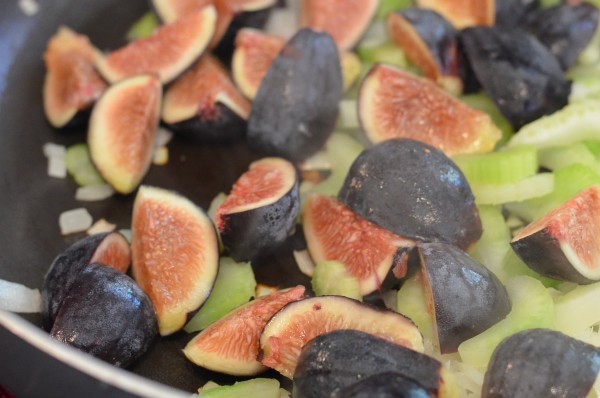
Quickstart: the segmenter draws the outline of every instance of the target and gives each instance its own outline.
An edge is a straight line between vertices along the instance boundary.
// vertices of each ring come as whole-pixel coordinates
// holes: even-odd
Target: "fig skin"
[[[342,389],[338,392],[334,392],[332,397],[339,398],[370,398],[374,397],[381,398],[416,398],[435,397],[419,384],[413,380],[398,373],[392,372],[386,372],[374,375]]]
[[[575,339],[558,332],[546,329],[532,329],[515,334],[508,338],[496,348],[485,376],[482,392],[482,398],[535,398],[558,397],[586,397],[593,385],[600,369],[600,350],[591,345]]]
[[[496,26],[497,27],[477,27],[464,29],[460,32],[459,39],[463,50],[477,79],[515,130],[532,121],[563,108],[567,103],[571,88],[571,84],[565,77],[558,61],[537,39],[521,30]]]
[[[294,375],[294,398],[343,397],[335,394],[363,379],[379,374],[391,372],[399,374],[416,382],[431,395],[437,396],[440,389],[442,368],[440,362],[428,356],[394,344],[370,334],[353,330],[338,330],[317,336],[306,344],[301,352]]]
[[[482,233],[482,226],[470,187],[461,171],[445,154],[431,146],[414,140],[404,139],[390,139],[364,151],[354,162],[337,197],[352,210],[362,217],[402,237],[426,242],[437,241],[449,243],[465,249],[478,240]]]
[[[101,264],[92,264],[76,276],[58,312],[55,322],[50,333],[52,337],[117,366],[126,367],[143,354],[149,347],[157,334],[158,326],[154,310],[150,300],[132,279],[123,273]]]
[[[172,124],[168,124],[169,129],[181,136],[185,137],[199,143],[214,144],[230,144],[244,140],[246,136],[247,121],[238,115],[223,104],[217,103],[213,112],[218,116],[211,120],[205,120],[200,117],[196,117]]]
[[[440,349],[442,354],[456,352],[462,342],[479,334],[506,317],[510,311],[511,305],[505,288],[495,275],[459,249],[451,245],[440,243],[426,243],[418,246],[421,263],[422,280],[425,286],[425,291],[429,293],[433,302],[435,328],[437,333]]]
[[[495,24],[501,26],[515,28],[521,28],[527,17],[530,13],[538,9],[539,5],[539,0],[499,0],[495,2]]]
[[[251,149],[266,155],[280,156],[293,161],[301,161],[315,153],[321,148],[334,129],[338,113],[338,105],[343,92],[343,85],[338,50],[331,36],[325,33],[318,33],[308,29],[302,29],[289,40],[273,63],[262,81],[253,103],[248,122],[248,144]]]

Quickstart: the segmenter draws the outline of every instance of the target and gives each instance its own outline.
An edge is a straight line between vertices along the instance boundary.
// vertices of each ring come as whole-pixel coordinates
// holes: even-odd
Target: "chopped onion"
[[[159,128],[158,128],[155,140],[155,147],[157,148],[166,146],[171,140],[173,136],[173,133],[169,130],[165,128],[161,127]]]
[[[298,29],[297,12],[291,7],[289,8],[274,8],[271,12],[270,17],[265,27],[265,32],[271,35],[277,36],[288,39],[296,33]]]
[[[73,233],[85,231],[91,227],[93,221],[92,217],[89,213],[85,208],[79,208],[67,211],[60,214],[59,219],[59,223],[61,234],[65,235]]]
[[[167,164],[168,163],[169,155],[168,149],[166,146],[156,147],[154,154],[153,161],[154,166],[155,165],[162,166]]]
[[[38,289],[31,289],[21,284],[10,282],[0,279],[0,309],[13,312],[26,313],[36,313],[41,312],[41,296]]]
[[[293,254],[294,258],[297,264],[299,269],[303,274],[308,276],[312,276],[315,266],[315,264],[307,250],[295,251],[294,249]]]
[[[77,188],[75,199],[79,201],[98,201],[106,199],[110,197],[115,193],[112,187],[106,184],[100,184],[98,185],[91,185]]]
[[[102,218],[94,223],[86,232],[89,235],[93,235],[95,234],[114,231],[116,227],[116,225],[109,222]]]
[[[360,126],[358,118],[357,109],[357,101],[352,99],[353,100],[342,100],[340,103],[339,110],[338,127],[342,129],[358,129]]]
[[[67,174],[67,170],[65,161],[64,157],[48,157],[48,166],[47,173],[50,177],[59,178],[65,178]]]
[[[19,0],[18,5],[23,13],[27,16],[29,17],[33,16],[38,13],[39,9],[39,4],[34,0]]]
[[[53,143],[45,143],[43,146],[43,152],[45,156],[45,157],[49,158],[56,157],[60,157],[64,158],[66,154],[66,148],[65,146]]]

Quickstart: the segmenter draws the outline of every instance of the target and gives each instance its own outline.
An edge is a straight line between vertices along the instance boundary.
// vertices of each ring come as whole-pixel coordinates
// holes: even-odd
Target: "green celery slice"
[[[370,45],[367,43],[358,47],[357,49],[357,53],[363,62],[372,63],[383,63],[403,68],[407,68],[407,61],[403,50],[392,42],[388,41],[374,45]]]
[[[396,311],[409,318],[413,321],[423,336],[431,341],[437,341],[437,337],[434,334],[433,320],[427,308],[424,289],[421,280],[421,275],[418,273],[405,280],[397,294]]]
[[[600,140],[585,140],[581,142],[587,147],[587,148],[594,156],[596,159],[600,158]]]
[[[414,6],[414,0],[380,0],[379,7],[376,16],[377,19],[382,19],[386,18],[389,13],[395,11],[401,10],[410,7]]]
[[[597,76],[585,76],[573,80],[571,88],[571,92],[569,96],[569,103],[574,103],[587,100],[600,100],[600,78]]]
[[[522,275],[532,277],[540,281],[546,287],[556,287],[562,282],[551,278],[545,277],[528,267],[512,249],[508,249],[502,259],[502,273],[506,279]]]
[[[514,183],[500,184],[470,184],[477,204],[486,204],[493,205],[523,201],[528,199],[535,198],[551,193],[554,188],[554,175],[551,173],[542,173],[529,177]]]
[[[483,233],[480,239],[470,251],[470,255],[495,274],[503,282],[507,279],[503,270],[503,259],[506,253],[510,248],[511,233],[506,223],[500,207],[483,205],[478,207],[480,217],[482,225]]]
[[[241,397],[248,398],[280,398],[280,385],[279,381],[275,379],[259,378],[252,379],[238,382],[232,385],[226,385],[214,387],[201,391],[199,391],[199,398],[237,398]]]
[[[67,148],[65,159],[66,167],[68,172],[79,186],[84,186],[105,184],[105,182],[92,163],[87,144],[82,143],[73,145]]]
[[[556,329],[572,337],[576,337],[592,326],[600,322],[600,306],[596,305],[600,300],[600,283],[594,283],[594,284],[578,286],[569,292],[557,297],[555,301]]]
[[[490,116],[493,122],[502,132],[502,137],[497,144],[499,146],[504,145],[514,133],[514,131],[511,125],[508,121],[502,114],[496,105],[490,97],[481,93],[479,94],[474,94],[464,95],[459,98],[462,101],[473,108],[484,112]]]
[[[313,290],[317,296],[330,295],[337,295],[351,298],[362,301],[362,297],[360,293],[360,288],[359,281],[354,277],[348,273],[343,263],[336,261],[325,261],[317,263],[313,272],[311,282]]]
[[[160,22],[154,13],[149,11],[143,15],[136,21],[133,24],[127,32],[126,37],[128,41],[132,41],[149,37],[151,36],[156,28],[160,26]]]
[[[538,156],[540,165],[551,170],[557,170],[573,164],[581,164],[594,167],[596,163],[596,159],[593,153],[589,150],[587,145],[582,142],[578,142],[564,147],[553,147],[541,149]]]

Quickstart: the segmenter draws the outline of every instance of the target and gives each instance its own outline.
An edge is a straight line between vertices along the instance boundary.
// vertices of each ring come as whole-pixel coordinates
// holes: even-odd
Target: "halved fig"
[[[408,138],[420,141],[433,146],[444,152],[448,156],[471,153],[484,153],[492,150],[502,134],[487,114],[472,108],[455,98],[430,81],[386,65],[376,65],[369,72],[361,84],[358,100],[358,116],[365,135],[374,144],[394,138]]]
[[[188,134],[202,141],[219,142],[240,139],[245,136],[246,124],[250,110],[250,104],[238,91],[226,70],[217,59],[207,53],[186,73],[175,81],[166,91],[162,111],[162,120],[169,125],[174,131]]]
[[[76,33],[65,26],[61,26],[58,31],[49,41],[44,57],[46,69],[43,91],[44,110],[48,120],[53,127],[60,128],[65,126],[75,117],[77,113],[90,107],[106,88],[106,84],[94,68],[94,64],[101,56],[100,52],[92,45],[87,37]]]
[[[516,129],[544,115],[550,114],[562,108],[567,104],[570,91],[570,83],[566,79],[558,61],[536,38],[518,29],[498,27],[468,28],[460,32],[459,40],[474,73],[486,92],[494,101],[501,112]]]
[[[334,198],[313,194],[308,197],[303,209],[302,221],[304,234],[311,257],[317,263],[324,261],[333,260],[343,263],[349,274],[358,280],[360,287],[360,294],[364,296],[380,288],[383,281],[391,268],[394,264],[399,247],[408,247],[413,246],[414,242],[396,235],[360,217]]]
[[[198,309],[207,298],[216,278],[218,266],[218,246],[216,233],[211,221],[204,212],[187,199],[173,192],[143,185],[139,190],[134,203],[132,219],[132,267],[134,278],[150,298],[156,310],[160,334],[164,336],[174,333],[184,326],[189,315]]]
[[[525,29],[536,37],[558,60],[563,70],[566,70],[574,64],[582,51],[587,47],[597,29],[599,15],[598,8],[591,3],[583,2],[577,5],[561,4],[547,8],[537,10],[528,16]]]
[[[417,8],[409,8],[401,11],[389,13],[387,19],[387,29],[392,40],[403,49],[408,59],[414,64],[419,67],[424,75],[454,93],[462,93],[462,83],[459,70],[459,55],[457,49],[457,43],[458,31],[438,13],[432,10]]]
[[[493,273],[456,247],[443,243],[426,243],[417,245],[421,264],[421,273],[429,308],[434,309],[431,314],[434,321],[434,330],[442,354],[456,352],[460,343],[482,332],[506,317],[510,311],[511,305],[505,288]]]
[[[318,33],[308,29],[302,29],[288,41],[269,69],[261,84],[253,103],[248,123],[248,143],[250,148],[266,154],[279,156],[298,161],[305,159],[319,150],[333,131],[338,115],[338,104],[342,96],[343,86],[338,51],[331,37],[325,33]]]
[[[149,348],[157,333],[157,321],[152,304],[146,295],[132,279],[123,273],[100,264],[91,264],[78,273],[60,307],[50,334],[54,338],[117,366],[126,367],[138,358]]]
[[[349,49],[355,46],[368,27],[378,8],[379,0],[330,0],[326,1],[318,0],[302,0],[300,4],[301,8],[300,13],[301,20],[299,26],[319,31],[325,32],[331,35],[339,48],[344,49]]]
[[[132,192],[139,184],[145,175],[150,165],[152,158],[156,133],[158,126],[162,92],[161,83],[155,75],[138,75],[124,80],[110,87],[98,101],[93,109],[88,130],[88,145],[92,161],[105,181],[109,184],[118,192],[125,194]]]
[[[511,243],[512,248],[530,268],[543,275],[556,279],[569,281],[581,284],[587,284],[600,280],[600,243],[597,238],[600,234],[600,186],[591,186],[546,215],[530,224],[518,233],[513,239]]]
[[[338,196],[341,202],[362,217],[375,224],[405,238],[428,242],[437,241],[449,243],[465,249],[478,240],[482,233],[481,223],[472,191],[460,169],[446,156],[440,151],[426,144],[417,141],[405,139],[392,139],[376,145],[362,152],[352,165]]]
[[[402,392],[417,390],[421,394],[414,397],[448,397],[453,396],[452,380],[439,361],[431,357],[393,343],[379,335],[375,335],[355,330],[335,330],[318,336],[308,342],[302,350],[294,375],[294,397],[301,398],[342,397],[413,397],[413,395],[402,395]],[[389,395],[390,389],[397,393]],[[385,374],[387,380],[382,379]]]
[[[485,376],[482,392],[482,398],[523,398],[561,396],[566,397],[587,397],[598,375],[600,368],[600,350],[592,345],[575,339],[558,332],[546,329],[532,329],[515,334],[508,338],[496,348]]]
[[[254,259],[259,255],[267,253],[281,244],[293,231],[299,208],[298,177],[294,166],[286,160],[279,158],[264,158],[251,164],[248,171],[237,180],[230,193],[217,210],[216,215],[216,225],[219,231],[223,244],[233,258],[237,261],[248,261]]]
[[[521,28],[530,13],[538,9],[539,5],[539,0],[499,0],[495,2],[495,25],[517,28]]]
[[[489,26],[494,25],[495,19],[495,0],[417,0],[416,2],[419,7],[434,10],[442,15],[453,24],[456,28],[460,29],[471,26]]]
[[[223,318],[211,325],[195,337],[188,343],[183,351],[186,357],[195,364],[210,370],[238,376],[251,376],[266,370],[266,367],[257,361],[260,334],[269,319],[286,304],[304,298],[304,286],[297,286],[294,288],[283,290],[258,298],[232,311]]]
[[[422,336],[415,325],[407,318],[398,313],[364,304],[358,301],[341,296],[321,296],[309,298],[291,303],[284,307],[272,317],[265,327],[260,338],[261,351],[260,358],[261,363],[276,370],[288,378],[292,378],[302,349],[306,343],[319,335],[336,330],[347,329],[362,331],[384,338],[392,343],[406,347],[412,350],[422,352],[424,348]]]
[[[89,236],[76,242],[56,257],[46,273],[41,291],[42,305],[42,314],[44,327],[49,330],[52,326],[57,313],[63,300],[67,295],[75,279],[90,263],[100,263],[124,273],[128,269],[131,262],[131,255],[128,241],[119,233],[114,232],[110,233],[102,233]]]
[[[196,10],[173,22],[157,29],[151,37],[137,40],[103,57],[96,63],[96,67],[105,78],[112,83],[137,74],[149,73],[158,75],[162,83],[166,83],[172,80],[191,65],[206,49],[215,32],[216,20],[216,12],[214,6],[209,5],[199,10]]]

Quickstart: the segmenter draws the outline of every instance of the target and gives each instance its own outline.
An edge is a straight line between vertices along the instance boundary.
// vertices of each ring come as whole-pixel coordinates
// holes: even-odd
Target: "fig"
[[[259,356],[261,363],[276,370],[284,376],[292,378],[302,349],[308,341],[324,333],[342,329],[358,330],[378,336],[398,345],[406,347],[414,351],[422,352],[424,348],[422,336],[416,326],[409,319],[398,313],[365,304],[355,300],[341,296],[321,296],[300,300],[286,305],[269,320],[264,329],[260,338],[261,352]]]
[[[199,308],[207,298],[216,279],[218,266],[218,246],[216,232],[208,216],[190,201],[176,193],[158,188],[143,186],[138,191],[134,204],[132,219],[132,269],[134,278],[149,297],[156,310],[160,334],[164,336],[174,333],[183,327],[187,321],[188,316]]]
[[[132,192],[140,183],[149,168],[152,158],[156,133],[158,126],[162,93],[161,82],[153,75],[138,75],[119,82],[111,86],[98,101],[93,109],[88,130],[88,145],[92,161],[103,178],[110,185],[118,192],[125,194]]]
[[[302,349],[294,375],[294,397],[301,398],[340,397],[413,397],[413,395],[386,395],[377,393],[381,391],[387,393],[392,390],[398,389],[402,391],[421,390],[423,394],[416,397],[450,396],[450,380],[445,380],[447,374],[443,369],[440,362],[433,358],[391,342],[387,339],[357,330],[335,330],[318,336],[308,342]],[[349,392],[361,392],[355,396]],[[382,376],[388,376],[386,381]]]
[[[465,249],[478,240],[482,233],[481,223],[471,190],[462,172],[450,159],[437,149],[421,142],[405,139],[392,139],[376,145],[362,152],[354,162],[350,169],[338,196],[339,200],[363,218],[402,237],[427,242],[438,241],[456,245],[460,248]]]
[[[499,0],[495,2],[495,21],[496,25],[515,28],[522,28],[522,27],[530,13],[538,9],[539,5],[539,0]]]
[[[495,0],[417,0],[416,2],[419,7],[434,10],[443,16],[456,27],[460,29],[471,26],[490,26],[494,24],[495,20]],[[505,0],[498,0],[499,3]]]
[[[58,31],[49,41],[44,57],[46,68],[43,91],[43,99],[44,109],[47,119],[53,127],[62,128],[69,124],[79,112],[88,109],[106,89],[106,84],[94,68],[95,61],[101,57],[100,52],[92,45],[87,37],[76,33],[67,27],[61,26]]]
[[[248,261],[256,258],[261,254],[265,254],[282,244],[294,229],[296,217],[299,211],[298,177],[294,166],[286,160],[279,158],[264,158],[251,164],[248,171],[237,180],[230,193],[216,211],[216,224],[224,246],[236,261]]]
[[[253,103],[248,123],[247,137],[250,148],[268,155],[280,156],[296,161],[301,161],[318,151],[323,145],[334,129],[338,113],[338,104],[341,98],[343,88],[338,51],[331,37],[325,33],[318,33],[308,29],[302,29],[288,41],[269,69],[262,82]]]
[[[375,65],[364,79],[360,88],[358,100],[358,114],[360,123],[368,140],[375,144],[392,138],[410,138],[434,146],[449,156],[460,154],[477,153],[484,153],[492,150],[501,137],[501,132],[494,124],[488,115],[467,105],[453,97],[428,79],[424,79],[386,65]]]
[[[459,68],[459,55],[457,49],[457,43],[458,31],[446,20],[439,14],[433,10],[417,8],[410,8],[400,11],[389,13],[387,19],[387,29],[392,40],[403,49],[407,57],[412,63],[420,68],[424,76],[436,82],[450,91],[457,93],[462,92],[462,83]]]
[[[414,246],[414,242],[400,237],[360,217],[334,198],[313,194],[308,197],[304,205],[302,217],[303,229],[309,253],[313,260],[317,263],[330,260],[342,262],[349,274],[358,280],[360,288],[360,294],[364,296],[380,288],[383,281],[391,268],[394,264],[399,247],[409,247]]]
[[[567,397],[587,397],[596,379],[600,369],[600,350],[594,346],[575,339],[558,332],[546,329],[532,329],[515,334],[505,340],[495,350],[486,373],[482,390],[482,398],[538,398],[554,396]]]
[[[475,75],[487,94],[492,98],[501,112],[516,130],[528,123],[562,108],[567,104],[570,91],[570,84],[565,78],[562,70],[556,58],[534,37],[518,29],[506,28],[498,26],[468,28],[460,32],[459,38],[464,52]]]
[[[226,70],[217,59],[208,54],[202,57],[191,69],[175,81],[166,91],[162,111],[162,120],[170,126],[173,131],[192,136],[200,141],[217,142],[226,142],[240,139],[245,136],[246,124],[250,110],[250,104],[238,91]]]
[[[574,282],[580,284],[587,284],[600,280],[600,246],[596,237],[600,235],[600,186],[593,186],[586,189],[541,218],[533,222],[516,234],[511,243],[512,248],[517,254],[530,268],[543,275],[556,279]]]
[[[581,52],[588,46],[598,26],[598,9],[595,5],[585,2],[576,5],[562,4],[547,8],[537,10],[529,15],[526,22],[525,29],[536,37],[558,60],[564,71],[573,66]]]
[[[460,343],[482,332],[506,317],[510,311],[511,305],[505,288],[493,273],[456,247],[443,243],[426,243],[418,245],[420,259],[422,280],[429,303],[429,308],[433,308],[434,327],[441,353],[449,353],[456,352]]]
[[[301,27],[312,29],[330,34],[339,48],[344,49],[349,49],[355,46],[367,29],[377,10],[378,6],[379,0],[330,0],[326,1],[318,0],[302,0],[300,14],[301,19],[300,24]]]
[[[157,333],[157,322],[152,304],[146,295],[131,278],[121,272],[101,264],[91,264],[77,274],[68,293],[63,300],[50,333],[53,338],[79,349],[116,366],[126,367],[138,358],[149,348]]]
[[[56,257],[46,273],[41,291],[42,303],[42,314],[44,327],[49,330],[52,326],[60,306],[78,275],[91,263],[100,263],[116,269],[121,272],[126,272],[131,262],[131,257],[129,244],[125,237],[118,233],[102,233],[89,236],[76,242]]]
[[[183,17],[161,27],[157,29],[151,37],[134,41],[119,49],[99,59],[96,66],[104,78],[113,83],[128,77],[144,73],[155,74],[159,76],[161,82],[166,83],[172,80],[191,65],[202,54],[209,44],[215,32],[216,20],[216,12],[214,6],[209,5],[201,9],[193,11]]]
[[[192,362],[207,369],[232,375],[243,376],[255,375],[267,369],[257,359],[260,335],[268,320],[287,303],[302,299],[304,295],[304,286],[297,286],[294,288],[282,290],[256,299],[232,311],[197,335],[188,343],[183,351],[186,357]]]

